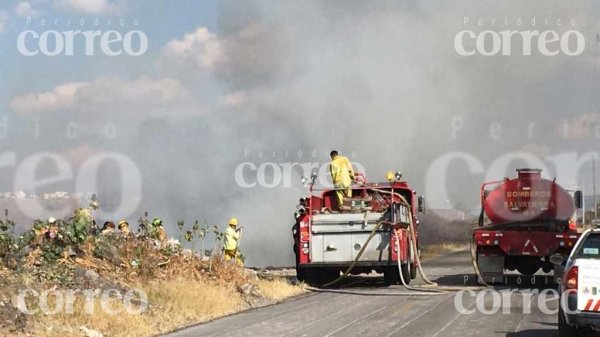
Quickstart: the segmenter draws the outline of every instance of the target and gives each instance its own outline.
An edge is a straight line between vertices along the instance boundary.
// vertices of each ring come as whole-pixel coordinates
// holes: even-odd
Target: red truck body
[[[311,187],[309,196],[301,199],[296,214],[296,222],[293,227],[294,249],[298,278],[310,284],[319,285],[332,281],[353,264],[351,274],[368,273],[374,271],[383,273],[387,282],[395,284],[399,279],[397,262],[401,264],[405,281],[409,282],[416,274],[416,260],[413,255],[409,238],[409,220],[411,216],[416,229],[417,219],[415,215],[419,209],[419,201],[423,202],[403,180],[383,183],[365,183],[351,187],[353,198],[344,198],[344,210],[336,210],[335,189],[327,189],[315,192]],[[373,231],[374,235],[359,258],[358,254]],[[396,237],[393,230],[396,230],[399,243],[399,251],[396,247]],[[408,204],[410,211],[401,201],[402,197]],[[375,228],[380,221],[382,225],[377,229]]]
[[[481,197],[482,210],[479,222],[480,227],[473,232],[473,240],[476,247],[477,264],[482,277],[487,282],[501,282],[504,278],[504,270],[517,271],[521,274],[531,276],[541,269],[546,273],[554,269],[549,257],[554,254],[568,255],[579,236],[576,229],[576,207],[581,201],[574,201],[574,197],[553,180],[548,180],[541,177],[541,169],[518,169],[518,178],[482,184]],[[580,192],[575,192],[576,198],[580,198]],[[490,223],[484,223],[486,216]]]

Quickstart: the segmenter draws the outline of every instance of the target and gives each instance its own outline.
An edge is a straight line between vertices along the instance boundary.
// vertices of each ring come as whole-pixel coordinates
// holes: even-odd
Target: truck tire
[[[397,266],[388,266],[384,271],[384,280],[386,285],[392,285],[401,284],[400,274],[399,274]],[[402,274],[404,281],[407,285],[410,284],[411,277],[410,270],[410,266],[408,263],[401,265]]]
[[[561,308],[559,308],[558,317],[558,323],[559,337],[574,337],[578,335],[579,333],[578,329],[575,327],[568,325],[564,317],[564,314]]]
[[[298,268],[297,266],[296,271],[296,277],[298,281],[302,282],[306,281],[306,268]]]
[[[304,282],[311,286],[319,286],[320,284],[319,270],[315,268],[303,268],[304,272],[302,273],[304,278]]]
[[[336,269],[335,270],[323,268],[320,271],[320,279],[321,285],[324,285],[334,281],[340,276],[340,272]],[[331,286],[335,286],[335,283],[334,285]]]
[[[315,287],[319,287],[331,282],[335,280],[339,277],[339,270],[333,270],[325,268],[304,268],[303,278],[304,276],[304,282],[311,286]]]
[[[408,263],[401,265],[402,275],[404,280],[407,285],[409,285],[412,277],[410,264]]]
[[[525,263],[517,266],[516,269],[520,274],[527,276],[532,276],[540,269],[540,265],[534,264]]]
[[[505,261],[505,267],[512,264],[512,267],[517,270],[520,274],[527,276],[533,276],[537,271],[543,267],[543,262],[539,257],[525,256],[519,256],[517,257],[507,258]],[[511,268],[506,268],[510,270]]]
[[[410,256],[410,260],[408,262],[410,265],[410,278],[404,278],[407,279],[415,279],[417,276],[417,271],[416,262],[415,264],[416,259],[414,256],[414,248],[411,240],[409,247],[410,251],[409,256]]]
[[[386,285],[395,285],[400,283],[400,278],[397,266],[388,266],[384,271],[384,281]]]

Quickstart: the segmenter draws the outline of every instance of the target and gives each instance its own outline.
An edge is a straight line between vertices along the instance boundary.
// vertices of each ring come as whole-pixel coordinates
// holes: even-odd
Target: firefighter
[[[124,220],[121,220],[119,223],[118,228],[121,234],[125,236],[129,236],[131,233],[128,222]]]
[[[167,234],[165,229],[164,228],[162,219],[158,218],[155,218],[152,223],[152,224],[154,228],[153,233],[153,237],[161,241],[166,241],[167,239]]]
[[[342,211],[343,201],[344,197],[350,198],[352,195],[352,191],[350,188],[352,182],[355,178],[353,169],[351,164],[347,157],[340,156],[336,150],[332,150],[330,154],[331,159],[330,170],[332,182],[336,190],[336,199],[339,211]]]
[[[55,226],[56,220],[53,216],[46,221],[47,222],[41,221],[36,221],[34,224],[33,230],[34,243],[39,245],[43,243],[45,239],[47,239],[49,236],[51,226]]]
[[[236,265],[242,266],[242,262],[238,254],[239,242],[241,236],[241,232],[242,228],[238,228],[238,219],[234,217],[229,220],[229,225],[225,231],[224,248],[224,256],[226,261],[235,260]]]
[[[92,236],[96,236],[98,235],[98,231],[99,229],[97,223],[95,219],[93,219],[90,224],[89,230],[89,234],[94,235]]]
[[[49,229],[49,225],[46,223],[42,221],[36,221],[34,224],[32,231],[33,233],[33,242],[38,245],[42,243]]]
[[[115,233],[115,225],[112,221],[108,221],[106,222],[105,222],[101,231],[102,236],[103,235],[106,235]]]
[[[54,240],[58,235],[59,229],[59,224],[57,219],[53,217],[52,217],[48,219],[48,225],[47,230],[45,234],[46,239],[50,240]]]

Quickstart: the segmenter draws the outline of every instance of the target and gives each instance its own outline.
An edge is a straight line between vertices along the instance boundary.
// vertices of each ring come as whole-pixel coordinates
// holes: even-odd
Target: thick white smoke
[[[566,151],[586,152],[598,141],[592,137],[574,141],[561,137],[559,129],[563,120],[576,124],[585,115],[597,121],[597,105],[589,88],[597,79],[595,45],[596,19],[600,7],[589,2],[454,1],[450,2],[278,1],[219,1],[217,31],[199,27],[162,46],[137,76],[126,78],[116,73],[92,78],[69,79],[52,90],[24,93],[11,100],[11,110],[27,118],[22,127],[29,130],[39,123],[46,130],[61,129],[69,122],[93,127],[74,140],[47,130],[37,139],[21,135],[4,143],[24,157],[43,150],[63,154],[77,168],[86,158],[103,151],[123,153],[134,161],[141,173],[144,188],[141,196],[118,195],[123,183],[116,167],[107,163],[100,172],[101,194],[108,206],[119,204],[122,198],[141,198],[137,213],[128,216],[133,221],[147,210],[166,219],[171,235],[176,236],[176,220],[186,220],[189,225],[196,219],[223,226],[229,217],[237,216],[246,230],[241,244],[250,265],[292,265],[291,228],[296,200],[305,193],[298,168],[294,169],[288,186],[242,188],[234,176],[240,164],[328,162],[327,154],[332,148],[357,155],[351,159],[365,166],[370,181],[380,180],[386,171],[400,169],[418,192],[426,189],[425,173],[436,158],[453,151],[469,152],[485,166],[506,152],[524,150],[545,156]],[[515,56],[460,56],[453,47],[456,34],[462,30],[528,30],[533,17],[541,29],[566,30],[556,25],[556,20],[577,20],[574,28],[586,35],[587,49],[581,56],[519,56],[520,41],[514,41]],[[465,164],[457,163],[450,167],[447,187],[450,206],[471,208],[477,205],[478,188],[486,173],[468,174]],[[112,140],[92,131],[110,122],[117,126],[117,136]],[[45,188],[74,190],[73,183],[58,183]],[[501,136],[496,139],[489,135],[496,122],[501,126]],[[52,175],[55,169],[51,163],[40,168],[40,174]],[[533,138],[528,137],[529,122],[537,123]],[[256,181],[256,174],[245,170],[247,181]],[[2,186],[12,190],[12,179],[4,179]],[[462,125],[452,136],[458,120]],[[274,179],[268,169],[266,181]],[[318,157],[309,156],[316,148]]]

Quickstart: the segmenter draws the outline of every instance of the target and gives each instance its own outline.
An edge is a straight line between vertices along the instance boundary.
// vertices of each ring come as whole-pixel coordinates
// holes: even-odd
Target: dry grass
[[[276,278],[272,280],[264,280],[258,279],[255,283],[258,287],[259,290],[267,299],[276,301],[293,296],[300,294],[306,291],[306,290],[299,286],[295,286],[291,284],[286,280],[281,278]]]
[[[81,325],[100,332],[105,336],[151,336],[158,333],[167,332],[191,324],[205,321],[244,309],[246,305],[239,293],[233,288],[225,287],[201,281],[194,281],[180,279],[146,285],[143,289],[148,296],[149,308],[141,314],[128,313],[121,301],[113,301],[111,307],[118,313],[113,315],[102,309],[99,298],[95,303],[93,314],[86,312],[83,298],[76,300],[73,314],[63,313],[52,315],[35,317],[36,335],[53,337],[72,336],[79,336],[83,335],[80,329]]]
[[[421,249],[421,258],[424,259],[431,258],[438,255],[457,251],[466,249],[470,248],[468,243],[440,243],[436,244],[427,245]]]
[[[159,310],[161,313],[159,322],[154,323],[160,325],[156,331],[168,331],[188,324],[206,321],[218,317],[242,310],[246,308],[245,302],[239,293],[232,287],[222,286],[201,281],[190,282],[189,280],[181,279],[162,283],[156,283],[150,285],[145,289],[148,295],[150,303],[155,303],[159,304]]]
[[[99,300],[95,304],[93,314],[88,314],[85,310],[81,301],[77,301],[72,314],[62,313],[54,315],[42,316],[36,318],[34,331],[36,335],[52,337],[73,336],[81,336],[85,335],[80,328],[82,326],[101,332],[104,336],[148,336],[153,334],[156,330],[156,325],[152,323],[156,318],[156,312],[141,314],[142,315],[128,314],[121,302],[112,301],[111,306],[118,314],[112,315],[102,310]]]
[[[88,314],[85,309],[85,302],[82,296],[75,301],[73,314],[63,313],[46,316],[32,316],[30,321],[35,335],[52,337],[73,336],[83,336],[81,325],[100,332],[105,336],[129,336],[133,337],[150,336],[174,330],[192,324],[203,322],[229,314],[243,310],[249,307],[240,293],[232,286],[226,286],[205,281],[200,281],[181,278],[162,282],[153,282],[140,287],[147,293],[150,306],[143,314],[131,314],[126,311],[122,301],[111,302],[111,307],[118,313],[113,315],[101,309],[100,298],[95,301],[93,314]],[[285,298],[299,294],[305,291],[302,287],[292,285],[284,279],[277,278],[272,280],[255,279],[252,282],[269,302],[278,301]]]
[[[293,287],[283,280],[263,281],[257,273],[224,261],[218,252],[209,258],[199,256],[173,243],[153,239],[151,235],[122,236],[118,235],[91,236],[86,230],[91,222],[90,210],[76,210],[73,217],[52,229],[55,236],[45,235],[36,227],[15,244],[7,238],[5,229],[0,230],[3,235],[3,258],[0,262],[0,336],[82,336],[87,333],[91,336],[152,336],[206,321],[249,308],[267,304],[304,291],[299,287]],[[145,295],[142,301],[145,307],[140,313],[131,312],[130,301],[120,298],[127,290],[141,289]],[[18,310],[16,299],[20,289],[28,289],[27,308],[38,312],[29,316]],[[33,295],[32,293],[42,294],[53,289],[60,297],[52,298],[47,309],[39,310],[45,296]],[[76,300],[65,308],[63,299],[72,302],[74,290]],[[140,302],[138,298],[133,309],[138,309]]]

